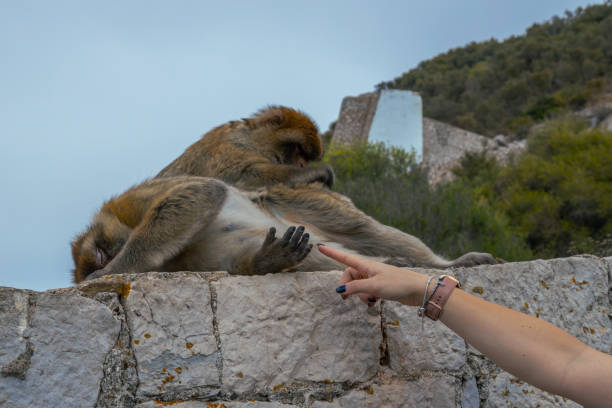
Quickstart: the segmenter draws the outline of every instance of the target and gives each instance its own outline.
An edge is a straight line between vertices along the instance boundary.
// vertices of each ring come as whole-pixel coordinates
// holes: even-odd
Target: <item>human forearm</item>
[[[460,290],[455,290],[448,299],[440,320],[469,343],[505,370],[519,378],[546,391],[565,396],[588,406],[606,406],[612,398],[612,357],[590,348],[569,334],[545,321],[486,301]]]

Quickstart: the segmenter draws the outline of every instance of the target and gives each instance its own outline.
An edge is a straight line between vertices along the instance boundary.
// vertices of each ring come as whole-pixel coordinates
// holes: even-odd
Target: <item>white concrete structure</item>
[[[423,127],[422,100],[419,94],[411,91],[395,90],[382,90],[379,98],[376,111],[369,131],[368,140],[371,142],[377,142],[382,141],[389,145],[398,146],[403,148],[407,151],[415,150],[418,158],[422,158],[423,142]]]

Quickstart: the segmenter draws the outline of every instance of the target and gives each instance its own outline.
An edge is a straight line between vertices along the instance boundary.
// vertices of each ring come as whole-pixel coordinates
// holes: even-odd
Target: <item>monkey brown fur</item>
[[[199,140],[187,148],[185,152],[161,171],[156,177],[166,177],[188,175],[217,178],[243,189],[251,189],[279,183],[295,184],[319,181],[331,186],[333,182],[333,173],[328,166],[307,167],[308,162],[319,160],[322,154],[322,144],[316,124],[304,113],[284,106],[272,106],[261,110],[251,117],[238,121],[232,121],[217,127],[207,133]]]
[[[76,238],[72,244],[72,252],[75,264],[73,275],[75,283],[109,274],[155,271],[205,271],[226,270],[235,274],[261,274],[292,270],[308,271],[342,269],[342,265],[314,251],[309,254],[313,243],[322,242],[380,260],[384,258],[402,258],[412,265],[438,268],[497,263],[490,254],[469,253],[453,261],[447,261],[437,256],[417,238],[379,223],[356,208],[348,198],[330,190],[320,183],[292,186],[279,184],[254,192],[243,192],[216,179],[191,176],[155,178],[136,186],[105,203],[87,230]],[[273,229],[286,231],[282,239],[276,238]],[[292,225],[304,225],[309,233],[291,228]]]

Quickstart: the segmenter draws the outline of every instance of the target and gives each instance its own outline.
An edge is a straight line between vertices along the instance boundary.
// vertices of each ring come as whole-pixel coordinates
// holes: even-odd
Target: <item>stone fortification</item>
[[[428,118],[423,118],[423,163],[429,169],[428,174],[430,183],[434,184],[452,179],[452,170],[466,152],[477,152],[486,151],[488,155],[496,158],[499,163],[504,164],[511,156],[524,150],[526,145],[525,140],[509,142],[503,135],[498,135],[493,139],[444,123]]]
[[[429,180],[431,184],[436,184],[453,178],[452,170],[466,152],[477,152],[486,151],[488,155],[496,158],[499,162],[504,163],[515,154],[525,149],[525,141],[510,141],[501,134],[492,139],[424,116],[422,126],[422,162],[428,169]],[[373,119],[376,115],[380,92],[372,92],[353,97],[344,98],[333,135],[334,142],[347,144],[364,142],[368,140]],[[401,106],[396,109],[405,109]]]
[[[343,99],[340,110],[340,113],[334,129],[333,136],[334,142],[346,144],[367,142],[372,122],[375,115],[378,103],[380,92],[372,92],[359,95],[354,97],[350,96]]]
[[[0,404],[4,407],[163,407],[318,407],[474,407],[517,406],[570,407],[578,405],[524,384],[496,366],[439,322],[425,321],[423,331],[415,310],[390,301],[369,309],[354,298],[344,301],[333,291],[341,272],[312,272],[245,277],[216,273],[153,273],[107,277],[75,287],[39,292],[0,287]],[[608,353],[612,352],[609,293],[612,258],[603,259],[587,256],[452,270],[470,293],[552,322],[592,346]],[[423,270],[429,274],[440,274],[434,270]]]

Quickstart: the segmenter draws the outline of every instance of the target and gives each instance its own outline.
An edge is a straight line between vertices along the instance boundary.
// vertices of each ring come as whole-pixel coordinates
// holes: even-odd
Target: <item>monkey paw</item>
[[[326,165],[325,167],[324,165],[325,172],[325,176],[323,180],[322,181],[328,188],[332,188],[333,185],[335,180],[335,176],[333,171],[332,168]]]
[[[275,227],[270,228],[261,248],[255,255],[253,259],[254,264],[253,266],[256,273],[268,273],[281,272],[296,267],[310,252],[313,246],[309,241],[309,234],[304,232],[305,228],[301,226],[297,228],[291,225],[286,231],[282,238],[279,239],[275,237],[276,231]]]
[[[470,267],[474,266],[487,264],[492,265],[500,263],[504,263],[504,261],[498,258],[493,257],[490,253],[469,252],[452,262],[451,267]]]
[[[87,281],[87,280],[91,280],[99,278],[108,274],[104,269],[99,269],[86,276],[84,280]]]

